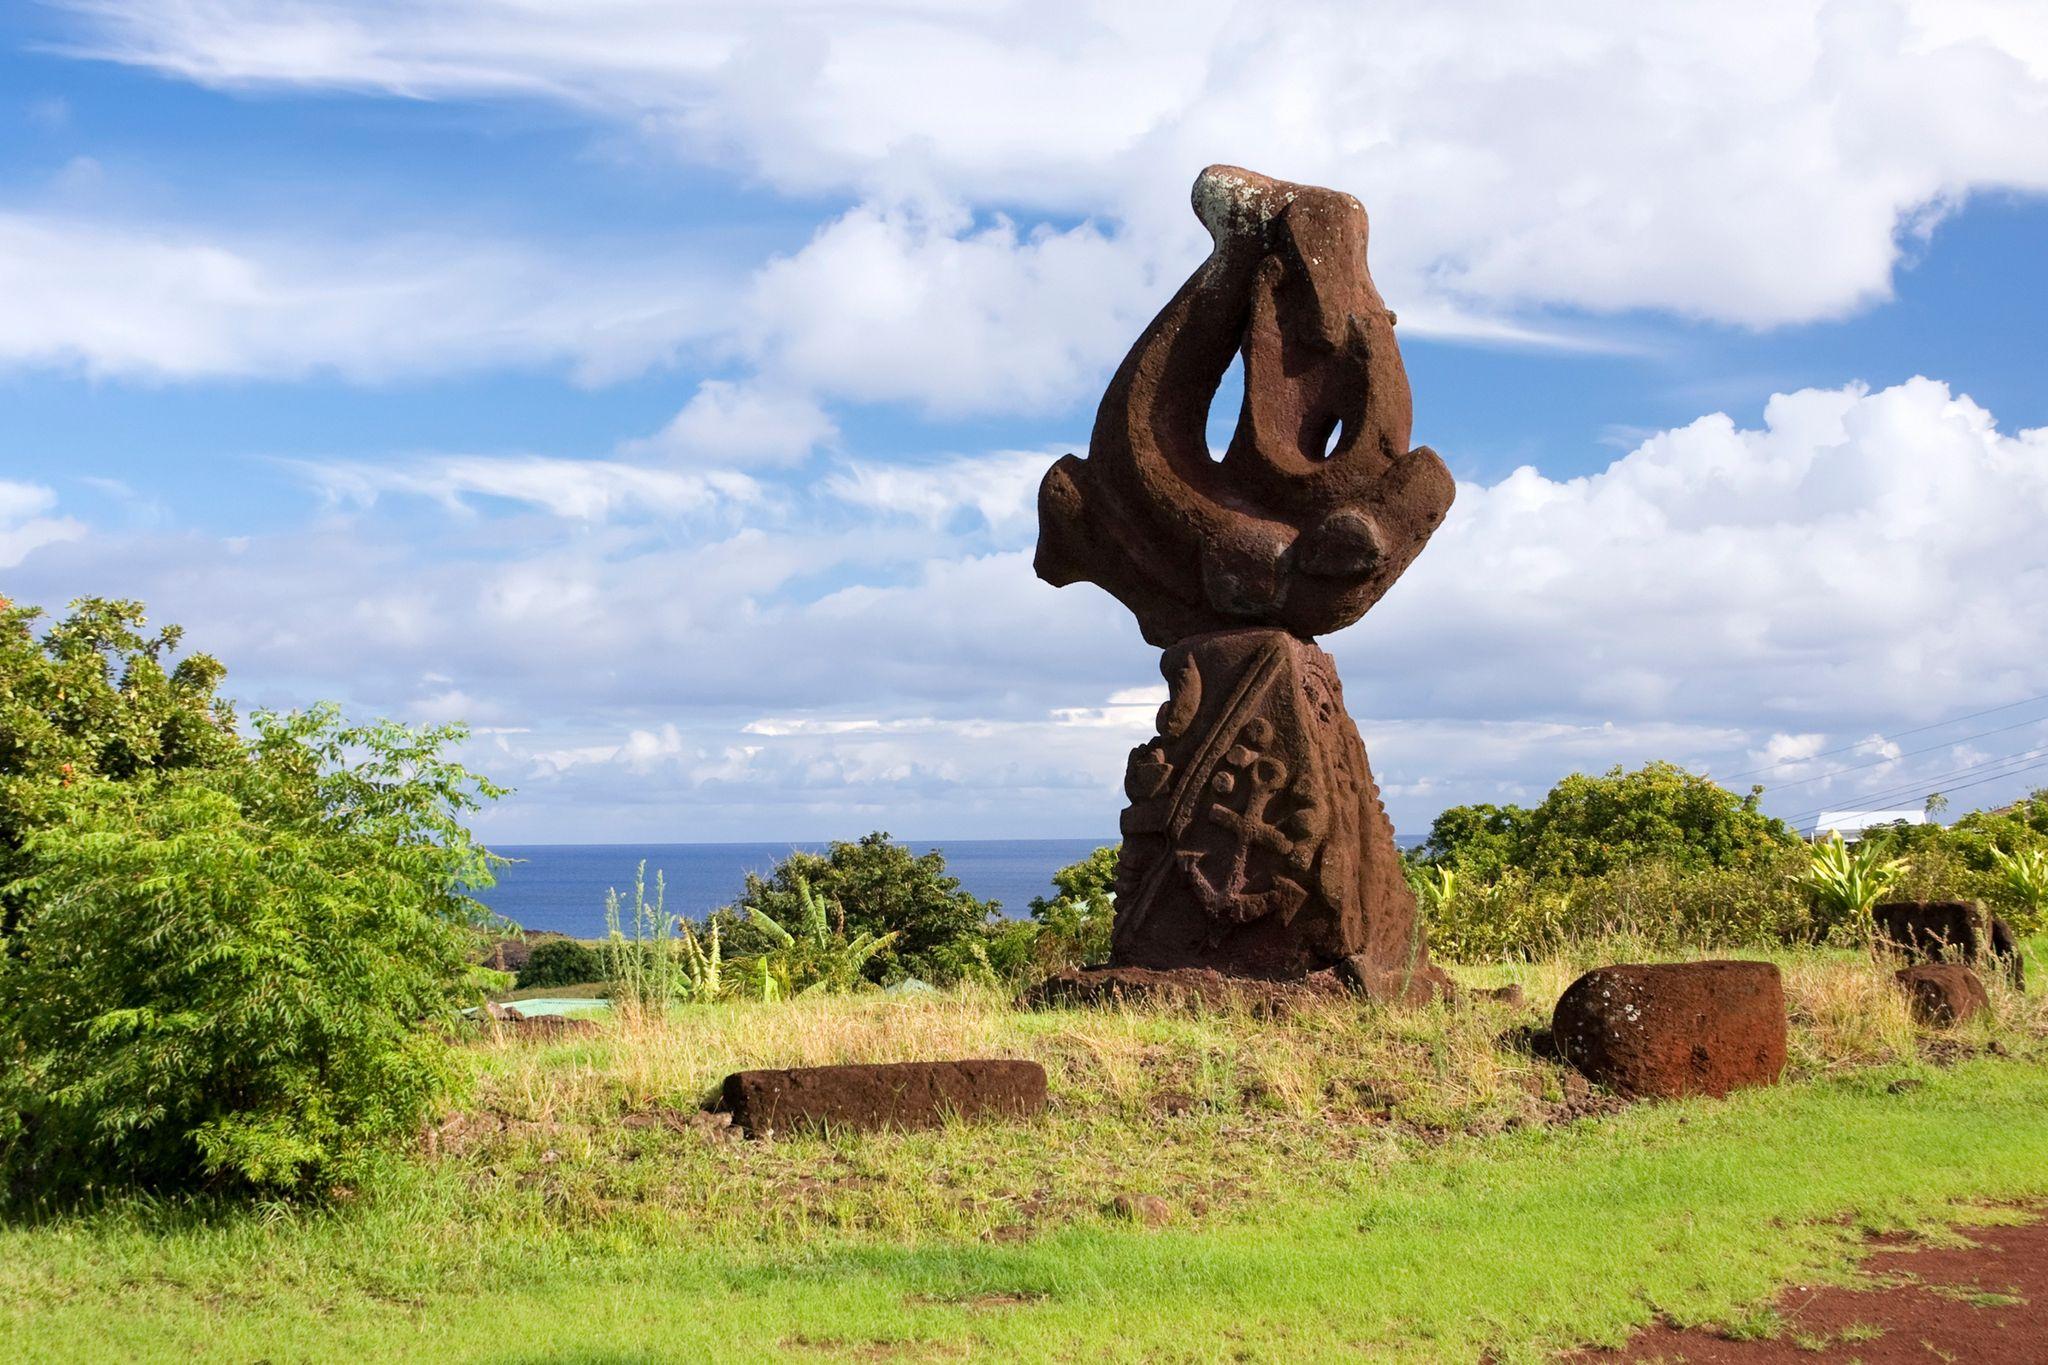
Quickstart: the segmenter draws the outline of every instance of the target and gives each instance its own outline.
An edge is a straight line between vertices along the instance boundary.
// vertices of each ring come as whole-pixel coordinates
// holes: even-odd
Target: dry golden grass
[[[1334,1000],[1274,1021],[1236,1012],[1186,1013],[1137,1009],[1021,1011],[995,991],[966,990],[914,997],[863,996],[683,1008],[664,1018],[611,1020],[595,1034],[540,1043],[501,1039],[474,1045],[475,1085],[430,1146],[464,1173],[481,1218],[594,1224],[655,1222],[709,1240],[799,1239],[822,1227],[892,1238],[939,1234],[1005,1238],[1064,1221],[1102,1217],[1116,1194],[1165,1194],[1185,1219],[1222,1218],[1309,1180],[1350,1187],[1446,1138],[1597,1117],[1618,1107],[1568,1069],[1532,1051],[1527,1042],[1567,983],[1591,965],[1643,956],[1609,943],[1551,961],[1457,970],[1468,986],[1522,984],[1530,1003],[1519,1008],[1479,999],[1403,1012]],[[927,1133],[740,1140],[694,1117],[730,1070],[978,1055],[1027,1056],[1048,1068],[1050,1112],[1029,1125],[958,1125]],[[1886,963],[1843,952],[1781,953],[1792,1023],[1789,1081],[1881,1065],[1908,1070],[1987,1050],[2048,1056],[2048,1001],[1994,984],[1991,1016],[1939,1034],[1915,1027]]]

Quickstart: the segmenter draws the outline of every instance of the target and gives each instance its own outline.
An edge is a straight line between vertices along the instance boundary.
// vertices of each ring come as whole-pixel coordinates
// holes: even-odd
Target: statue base
[[[1333,659],[1317,645],[1283,630],[1259,628],[1196,635],[1165,650],[1161,667],[1170,687],[1154,739],[1131,752],[1110,969],[1195,970],[1273,982],[1333,981],[1383,1001],[1422,1001],[1440,994],[1448,979],[1429,962],[1422,927],[1358,733],[1344,707]]]

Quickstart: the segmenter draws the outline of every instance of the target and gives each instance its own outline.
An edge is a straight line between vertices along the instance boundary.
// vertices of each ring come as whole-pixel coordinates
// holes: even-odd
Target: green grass
[[[263,1207],[210,1213],[134,1202],[91,1215],[0,1229],[0,1337],[25,1358],[612,1360],[823,1358],[867,1352],[908,1358],[1315,1359],[1366,1353],[1411,1360],[1534,1360],[1577,1341],[1617,1341],[1658,1314],[1737,1329],[1757,1323],[1779,1285],[1842,1276],[1863,1229],[1933,1226],[1975,1203],[2048,1198],[2048,1030],[2039,996],[1997,995],[1998,1018],[1950,1043],[1902,1026],[1879,969],[1845,954],[1789,958],[1796,1082],[1715,1102],[1644,1105],[1569,1122],[1561,1072],[1494,1039],[1543,1013],[1477,1005],[1397,1014],[1339,1007],[1276,1024],[1229,1015],[1014,1013],[992,997],[722,1007],[552,1045],[480,1045],[464,1119],[433,1157],[414,1157],[330,1211]],[[692,1106],[726,1065],[972,1051],[1039,1056],[1053,1077],[1053,1110],[1039,1123],[748,1144],[622,1117]],[[1123,1191],[1165,1194],[1177,1215],[1165,1228],[1132,1227],[1105,1208]],[[1544,1002],[1578,963],[1516,969]]]

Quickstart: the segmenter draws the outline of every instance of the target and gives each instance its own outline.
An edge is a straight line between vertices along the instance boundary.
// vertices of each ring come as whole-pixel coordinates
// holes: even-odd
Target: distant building
[[[1925,811],[1917,810],[1847,810],[1822,813],[1809,834],[1810,840],[1821,841],[1838,832],[1845,842],[1855,842],[1867,829],[1894,823],[1917,825],[1926,823]]]

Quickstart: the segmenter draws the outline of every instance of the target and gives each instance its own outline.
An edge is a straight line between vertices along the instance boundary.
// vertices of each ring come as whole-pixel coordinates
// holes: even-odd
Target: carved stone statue
[[[1356,622],[1412,561],[1453,502],[1453,479],[1428,447],[1410,449],[1411,399],[1389,312],[1366,271],[1367,213],[1352,196],[1215,165],[1197,177],[1192,204],[1214,240],[1214,251],[1138,339],[1103,396],[1086,458],[1063,457],[1041,486],[1037,573],[1057,587],[1086,579],[1108,590],[1135,613],[1146,641],[1161,647],[1169,692],[1154,739],[1130,755],[1111,967],[1165,970],[1200,968],[1275,982],[1340,976],[1378,998],[1426,999],[1444,979],[1428,962],[1413,898],[1401,875],[1392,833],[1330,658],[1311,638]],[[1219,460],[1206,443],[1209,406],[1234,357],[1243,354],[1245,394],[1234,437]]]

